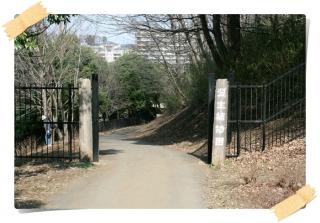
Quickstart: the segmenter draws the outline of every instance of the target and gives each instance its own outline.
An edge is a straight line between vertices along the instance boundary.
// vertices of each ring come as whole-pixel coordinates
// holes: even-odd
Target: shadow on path
[[[122,151],[124,150],[111,149],[107,149],[105,150],[101,150],[99,151],[99,155],[103,155],[101,156],[108,155],[114,155],[120,153],[124,152]]]

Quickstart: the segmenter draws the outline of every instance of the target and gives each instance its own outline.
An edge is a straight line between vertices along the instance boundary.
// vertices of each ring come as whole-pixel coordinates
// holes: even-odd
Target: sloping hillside
[[[147,124],[131,135],[132,138],[161,145],[167,145],[194,155],[202,159],[206,159],[207,153],[207,133],[208,129],[207,112],[207,106],[197,108],[193,107],[187,107],[175,114],[171,115],[164,115],[158,118]]]

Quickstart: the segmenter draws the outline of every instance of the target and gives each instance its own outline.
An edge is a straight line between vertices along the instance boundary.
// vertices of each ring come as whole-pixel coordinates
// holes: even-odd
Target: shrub
[[[178,97],[175,95],[168,95],[170,94],[163,96],[162,100],[163,102],[166,106],[166,112],[170,114],[172,114],[179,110],[182,106],[180,101]]]
[[[278,169],[277,179],[276,180],[275,185],[282,188],[286,189],[290,189],[291,191],[295,192],[302,187],[305,183],[305,167],[300,165],[295,164],[291,164],[282,167]]]
[[[240,175],[241,179],[245,180],[244,181],[244,184],[255,183],[257,181],[258,173],[258,167],[256,161],[254,164],[253,162],[251,166],[250,164],[250,166],[246,171],[241,173]]]

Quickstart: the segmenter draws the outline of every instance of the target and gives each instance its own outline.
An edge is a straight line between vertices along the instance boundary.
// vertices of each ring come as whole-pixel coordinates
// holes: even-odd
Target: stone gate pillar
[[[93,148],[92,125],[92,106],[91,99],[92,101],[91,81],[88,79],[81,79],[83,78],[79,79],[79,101],[80,99],[79,106],[79,141],[81,160],[93,161]]]
[[[216,82],[215,96],[214,115],[213,133],[212,148],[213,146],[212,153],[212,164],[216,166],[222,165],[225,159],[225,150],[227,139],[227,133],[228,111],[228,98],[229,84],[227,79],[218,79]]]

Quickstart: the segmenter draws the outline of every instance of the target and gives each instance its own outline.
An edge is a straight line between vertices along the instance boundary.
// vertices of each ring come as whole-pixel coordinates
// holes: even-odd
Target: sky
[[[135,36],[132,34],[126,33],[118,34],[120,33],[115,33],[115,31],[120,31],[118,27],[111,25],[98,24],[96,23],[90,22],[86,19],[84,18],[94,19],[97,21],[101,21],[101,23],[106,23],[108,22],[104,19],[98,18],[94,15],[82,15],[72,18],[71,23],[70,25],[75,27],[75,30],[77,30],[77,34],[80,35],[87,35],[106,36],[108,41],[111,41],[120,44],[130,44],[135,43]]]

